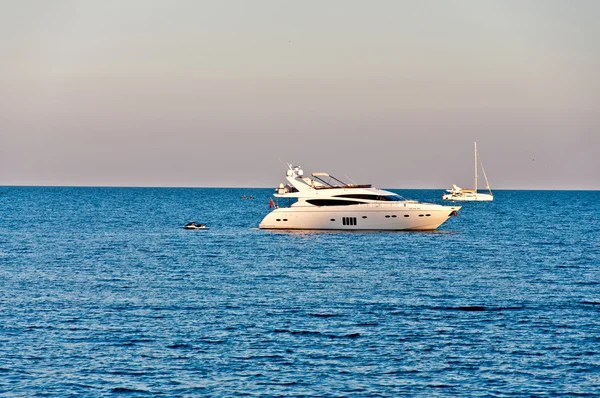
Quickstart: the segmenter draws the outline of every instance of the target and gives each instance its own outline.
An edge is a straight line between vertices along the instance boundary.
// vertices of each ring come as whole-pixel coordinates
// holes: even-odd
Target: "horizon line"
[[[272,187],[240,186],[167,186],[145,185],[136,186],[132,185],[32,185],[27,184],[23,185],[6,185],[0,184],[0,187],[5,188],[76,188],[137,188],[160,189],[276,189]],[[600,191],[600,188],[540,188],[536,189],[516,188],[497,188],[492,191]],[[401,188],[395,187],[385,187],[380,189],[399,190],[441,190],[445,191],[449,188],[413,188],[405,187]],[[487,191],[484,189],[478,189],[478,191]]]

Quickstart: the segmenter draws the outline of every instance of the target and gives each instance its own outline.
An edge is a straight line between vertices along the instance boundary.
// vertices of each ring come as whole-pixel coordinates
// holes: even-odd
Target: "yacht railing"
[[[324,186],[326,185],[320,186],[314,186],[314,188],[318,190],[323,189],[331,189],[350,188],[372,188],[372,184],[364,184],[360,185],[352,184],[346,184],[348,185],[340,186]]]
[[[313,184],[313,187],[316,189],[353,188],[372,188],[371,184],[349,184],[333,176],[326,173],[313,173],[312,177],[319,182],[319,185]],[[320,177],[327,177],[328,179],[327,181]]]

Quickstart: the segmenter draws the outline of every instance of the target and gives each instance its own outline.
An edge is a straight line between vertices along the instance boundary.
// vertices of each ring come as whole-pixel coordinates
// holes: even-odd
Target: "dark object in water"
[[[205,230],[210,229],[204,224],[199,224],[195,222],[190,222],[184,226],[184,229],[193,230],[198,230],[200,229]]]
[[[483,306],[461,306],[457,308],[459,309],[457,310],[466,311],[484,311],[487,309]]]

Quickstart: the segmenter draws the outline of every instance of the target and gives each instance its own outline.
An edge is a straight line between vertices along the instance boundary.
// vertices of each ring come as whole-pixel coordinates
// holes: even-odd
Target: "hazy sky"
[[[306,171],[323,171],[388,188],[449,188],[453,182],[464,187],[472,186],[473,140],[477,142],[492,188],[549,189],[600,189],[600,1],[504,0],[443,1],[259,0],[248,1],[52,0],[0,0],[0,185],[243,186],[275,187],[286,173],[278,159],[302,165]]]

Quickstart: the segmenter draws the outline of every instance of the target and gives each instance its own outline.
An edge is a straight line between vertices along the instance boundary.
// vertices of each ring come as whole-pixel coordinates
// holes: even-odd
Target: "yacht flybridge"
[[[288,185],[280,184],[273,195],[276,199],[275,209],[261,221],[259,228],[264,229],[334,230],[433,230],[437,228],[451,216],[459,214],[460,206],[446,206],[424,203],[405,199],[395,193],[375,188],[369,185],[348,184],[326,173],[312,173],[312,178],[305,177],[302,168],[289,165],[286,175]],[[289,199],[290,207],[279,207],[281,202],[286,203]]]

